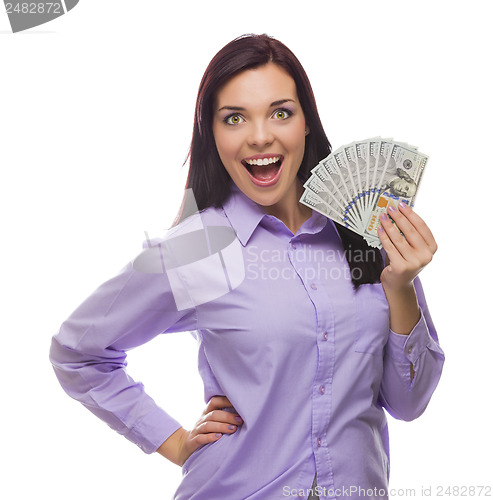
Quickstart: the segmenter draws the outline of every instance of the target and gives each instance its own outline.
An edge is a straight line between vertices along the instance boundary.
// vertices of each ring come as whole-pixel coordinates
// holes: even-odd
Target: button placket
[[[327,463],[332,463],[326,440],[326,435],[328,423],[331,417],[332,405],[331,387],[334,367],[334,317],[331,297],[325,290],[323,273],[318,277],[315,265],[309,260],[303,259],[301,253],[305,247],[299,241],[295,243],[291,241],[287,247],[291,264],[296,268],[307,293],[315,308],[314,337],[315,349],[318,349],[318,363],[315,376],[311,386],[313,408],[311,434],[316,469],[324,469]],[[299,256],[300,270],[296,263]],[[306,270],[312,274],[302,272]],[[331,469],[328,473],[332,473]]]

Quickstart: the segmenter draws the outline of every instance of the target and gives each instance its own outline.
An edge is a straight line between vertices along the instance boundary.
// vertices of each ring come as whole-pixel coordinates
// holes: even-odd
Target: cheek
[[[218,151],[219,155],[224,163],[231,160],[235,158],[238,152],[237,142],[234,137],[231,136],[231,134],[224,134],[219,131],[214,134],[216,146]]]
[[[297,117],[296,122],[292,122],[289,127],[286,127],[284,131],[284,142],[286,147],[293,153],[301,151],[303,153],[305,145],[305,120]]]
[[[286,145],[290,150],[294,154],[303,155],[305,146],[305,139],[304,128],[300,130],[293,130],[286,138]]]

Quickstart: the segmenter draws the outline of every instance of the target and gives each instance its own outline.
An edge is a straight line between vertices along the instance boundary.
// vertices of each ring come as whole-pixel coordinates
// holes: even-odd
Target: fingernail
[[[402,208],[409,208],[408,204],[405,203],[401,201],[399,204],[399,207]]]
[[[381,216],[381,220],[386,221],[388,220],[388,216],[384,213],[382,213]]]
[[[378,233],[383,234],[384,232],[384,228],[381,226],[379,226],[377,230]]]
[[[223,435],[221,433],[217,433],[216,432],[215,437],[220,437]]]
[[[388,210],[390,212],[395,212],[396,210],[394,206],[393,205],[389,205]]]
[[[240,423],[242,422],[242,418],[238,416],[235,416],[235,420]]]
[[[236,428],[236,426],[234,425],[228,425],[228,429],[233,430],[237,429]]]

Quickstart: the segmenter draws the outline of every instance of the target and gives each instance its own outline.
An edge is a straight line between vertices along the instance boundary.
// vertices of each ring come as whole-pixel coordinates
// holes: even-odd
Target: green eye
[[[241,123],[242,119],[240,115],[236,114],[234,114],[227,117],[226,117],[225,121],[227,124],[234,125]]]
[[[280,120],[284,120],[288,118],[292,115],[292,112],[287,109],[279,109],[275,111],[274,116],[276,119]]]

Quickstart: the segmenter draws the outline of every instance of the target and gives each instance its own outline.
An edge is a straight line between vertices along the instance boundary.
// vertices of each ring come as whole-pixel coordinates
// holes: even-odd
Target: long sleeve
[[[160,334],[179,331],[196,330],[196,315],[194,309],[177,310],[167,275],[159,260],[160,254],[152,248],[145,250],[135,259],[126,265],[116,276],[102,284],[72,313],[52,339],[50,357],[56,375],[63,389],[111,427],[141,448],[145,453],[152,453],[181,425],[147,395],[142,384],[133,380],[126,372],[126,351],[143,344]],[[136,262],[141,262],[139,271]],[[144,266],[147,270],[142,272]]]
[[[395,418],[402,420],[409,421],[417,418],[424,412],[439,381],[444,363],[444,353],[439,344],[437,334],[428,309],[420,280],[416,278],[414,283],[421,314],[419,321],[409,335],[403,335],[390,331],[384,354],[384,368],[379,397],[380,404]],[[410,363],[414,369],[414,376],[411,381]]]

